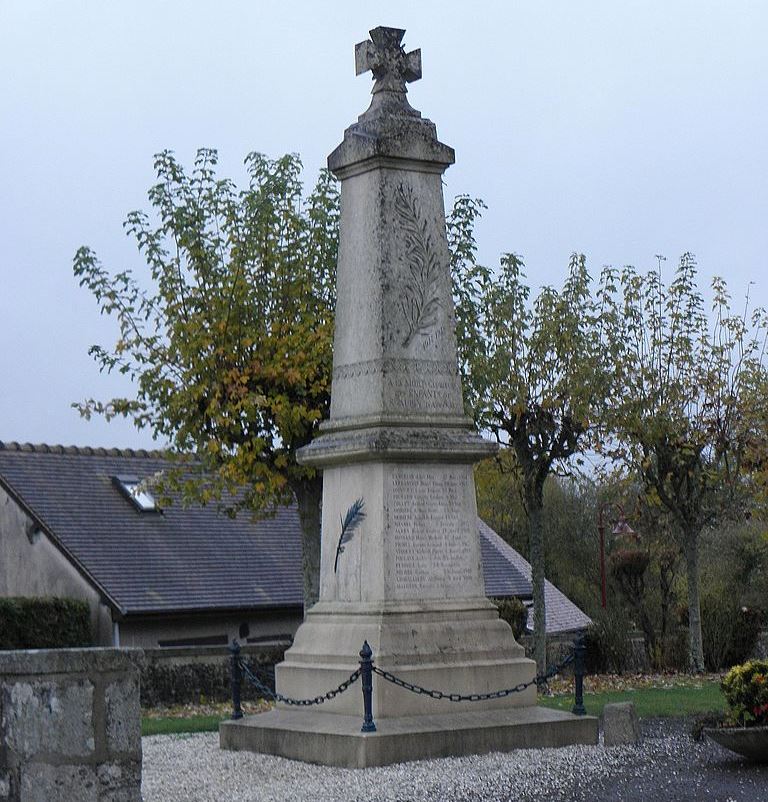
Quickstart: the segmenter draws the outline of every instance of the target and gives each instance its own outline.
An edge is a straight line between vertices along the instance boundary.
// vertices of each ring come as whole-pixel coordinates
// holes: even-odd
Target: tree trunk
[[[533,642],[533,652],[538,674],[545,673],[547,664],[546,643],[545,573],[545,561],[543,537],[543,494],[535,488],[526,490],[526,508],[529,532],[529,555],[532,571],[532,586],[534,619]]]
[[[296,498],[302,535],[302,560],[304,611],[305,615],[312,605],[316,603],[319,597],[319,585],[321,538],[322,476],[318,473],[314,478],[295,483],[293,491]]]
[[[686,563],[688,592],[689,640],[689,668],[694,673],[703,673],[705,669],[704,663],[701,621],[699,574],[699,530],[685,532],[685,539],[684,554]]]
[[[674,562],[667,561],[662,555],[659,573],[659,584],[661,607],[660,641],[659,664],[655,668],[663,668],[666,662],[666,649],[668,640],[670,612],[674,604],[675,598],[673,586],[675,577]]]

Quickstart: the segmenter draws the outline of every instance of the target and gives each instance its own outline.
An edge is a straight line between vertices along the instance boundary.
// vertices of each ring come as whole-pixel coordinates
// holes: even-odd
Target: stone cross
[[[401,44],[405,30],[379,26],[369,32],[372,39],[356,44],[355,51],[356,76],[371,70],[376,82],[372,90],[373,95],[383,91],[406,93],[406,84],[418,80],[422,77],[420,48],[406,54]]]

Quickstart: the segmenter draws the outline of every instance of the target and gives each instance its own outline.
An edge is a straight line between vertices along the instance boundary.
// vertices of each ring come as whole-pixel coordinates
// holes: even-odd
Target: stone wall
[[[0,652],[0,802],[141,802],[141,736],[139,694],[139,675],[135,662],[142,652],[98,648]]]
[[[234,637],[244,643],[249,640],[251,645],[265,646],[292,638],[303,619],[303,609],[290,607],[264,610],[246,610],[238,612],[218,612],[214,610],[204,610],[182,615],[158,614],[139,615],[133,614],[119,621],[119,646],[146,649],[163,648],[167,649],[194,648],[209,646],[225,647]]]
[[[231,700],[231,657],[226,647],[186,647],[173,649],[167,648],[145,649],[141,669],[141,704],[145,707],[152,707],[215,701],[221,702]],[[252,645],[243,645],[241,655],[254,667],[271,671],[276,663],[282,661],[285,650],[289,643],[268,648]],[[255,699],[258,695],[252,686],[244,681],[241,694],[244,700]]]

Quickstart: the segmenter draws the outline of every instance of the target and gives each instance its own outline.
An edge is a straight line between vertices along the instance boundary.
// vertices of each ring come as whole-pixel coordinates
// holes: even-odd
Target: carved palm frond
[[[440,304],[440,264],[428,230],[428,221],[420,214],[418,206],[411,189],[402,183],[395,196],[395,209],[405,236],[406,263],[408,268],[408,275],[401,289],[400,307],[407,326],[406,336],[403,341],[403,346],[407,348],[417,334],[425,334],[437,323]]]
[[[343,553],[345,544],[349,542],[353,536],[355,530],[365,517],[364,506],[364,500],[360,497],[348,509],[344,517],[340,519],[341,527],[341,531],[337,547],[334,568],[334,573],[336,573],[340,554]]]

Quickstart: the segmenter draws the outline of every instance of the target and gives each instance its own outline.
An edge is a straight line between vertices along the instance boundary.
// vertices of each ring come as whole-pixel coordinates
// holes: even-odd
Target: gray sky
[[[753,280],[752,299],[768,306],[768,4],[760,0],[685,1],[417,2],[244,2],[189,0],[0,0],[0,242],[0,440],[115,446],[151,446],[151,436],[122,422],[80,421],[70,402],[131,391],[121,380],[101,376],[86,352],[91,343],[113,344],[115,328],[73,278],[71,262],[78,245],[92,245],[106,266],[116,270],[143,264],[121,228],[127,211],[146,207],[154,152],[170,147],[188,164],[200,145],[219,148],[221,173],[242,181],[242,158],[254,149],[275,157],[291,150],[303,155],[308,183],[369,100],[370,76],[354,78],[353,46],[378,24],[406,28],[406,49],[422,48],[424,78],[410,88],[410,102],[436,123],[441,140],[456,148],[457,163],[447,174],[446,198],[464,191],[483,198],[489,206],[478,232],[481,256],[490,265],[503,250],[523,253],[533,285],[561,282],[571,250],[586,252],[593,274],[604,264],[652,266],[654,253],[666,254],[670,272],[682,251],[694,251],[703,276],[724,275],[737,299]]]

